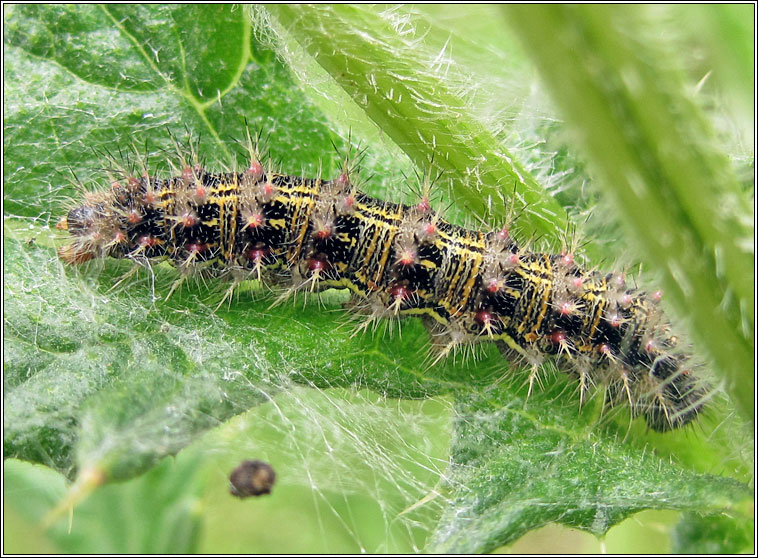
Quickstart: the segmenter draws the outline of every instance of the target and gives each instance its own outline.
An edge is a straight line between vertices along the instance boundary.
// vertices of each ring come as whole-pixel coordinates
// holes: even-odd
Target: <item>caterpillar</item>
[[[57,250],[66,264],[77,265],[99,257],[129,258],[140,262],[167,259],[186,276],[198,273],[231,279],[233,283],[254,278],[271,285],[289,286],[285,294],[298,290],[350,289],[352,309],[365,317],[362,329],[379,320],[418,316],[429,331],[439,359],[461,347],[480,342],[494,342],[506,358],[530,366],[529,392],[539,364],[548,357],[579,382],[580,405],[589,391],[602,383],[609,405],[628,404],[634,417],[642,415],[651,429],[664,432],[694,421],[706,397],[706,387],[695,376],[691,357],[677,348],[678,342],[660,308],[660,293],[648,294],[627,285],[623,274],[582,269],[569,250],[558,254],[533,252],[520,247],[505,227],[487,231],[471,229],[447,222],[432,206],[426,193],[410,205],[376,199],[360,191],[352,179],[354,172],[347,163],[335,179],[308,178],[275,172],[262,164],[250,141],[250,165],[242,172],[214,172],[183,160],[180,174],[164,179],[120,169],[109,190],[90,193],[57,224],[70,235],[70,242]]]

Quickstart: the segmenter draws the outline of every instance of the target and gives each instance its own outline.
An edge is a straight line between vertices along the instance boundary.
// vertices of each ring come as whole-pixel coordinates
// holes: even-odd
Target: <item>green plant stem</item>
[[[266,7],[268,11],[282,26],[335,80],[365,112],[368,117],[411,158],[419,169],[429,169],[432,164],[454,178],[453,200],[458,207],[467,208],[476,214],[504,218],[514,186],[528,208],[518,222],[532,234],[546,234],[552,237],[566,226],[566,213],[534,178],[508,151],[486,126],[471,113],[460,93],[451,89],[442,69],[435,69],[427,57],[429,47],[424,44],[424,25],[417,21],[412,34],[399,33],[390,20],[376,9],[367,6],[343,5],[296,6],[279,4]],[[494,207],[489,206],[488,199],[492,200]]]
[[[712,133],[703,114],[687,96],[681,74],[663,47],[645,32],[650,24],[633,7],[563,6],[507,6],[503,13],[537,64],[547,86],[590,157],[604,189],[630,231],[629,236],[644,261],[661,273],[666,298],[682,316],[688,317],[697,340],[716,364],[716,369],[727,381],[727,389],[743,417],[753,420],[754,379],[753,375],[754,263],[750,210],[725,156],[713,148]]]

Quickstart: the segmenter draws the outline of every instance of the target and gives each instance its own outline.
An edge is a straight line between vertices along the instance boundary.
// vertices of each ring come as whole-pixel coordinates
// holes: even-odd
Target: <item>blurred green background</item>
[[[407,491],[435,485],[439,474],[426,467],[444,468],[450,434],[451,407],[447,401],[401,402],[381,401],[367,393],[303,390],[277,398],[275,404],[264,404],[212,432],[138,479],[103,487],[77,506],[70,521],[65,517],[46,533],[38,522],[66,492],[63,478],[41,466],[10,460],[5,462],[5,553],[189,553],[313,553],[418,552],[435,523],[437,510],[433,504],[402,517]],[[613,528],[602,542],[590,534],[559,526],[548,526],[531,533],[512,546],[500,550],[507,553],[670,553],[669,532],[680,516],[674,512],[644,512]],[[392,453],[385,456],[387,470],[377,471],[377,463],[361,463],[360,454],[345,441],[329,448],[324,440],[309,439],[307,420],[334,421],[336,412],[328,407],[341,407],[349,416],[344,427],[362,435],[361,443]],[[228,475],[243,459],[261,458],[274,466],[278,478],[271,495],[241,501],[229,494]],[[324,415],[304,416],[303,408],[317,409]],[[347,466],[342,462],[351,451],[357,457]],[[308,455],[297,454],[295,448],[307,448]]]

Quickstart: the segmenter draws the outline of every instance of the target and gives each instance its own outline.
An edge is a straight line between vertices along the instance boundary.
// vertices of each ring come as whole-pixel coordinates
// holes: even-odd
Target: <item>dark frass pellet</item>
[[[245,498],[253,496],[258,496],[270,493],[276,479],[276,475],[274,469],[267,463],[257,460],[245,460],[236,468],[232,472],[229,477],[230,483],[230,494],[240,498]]]

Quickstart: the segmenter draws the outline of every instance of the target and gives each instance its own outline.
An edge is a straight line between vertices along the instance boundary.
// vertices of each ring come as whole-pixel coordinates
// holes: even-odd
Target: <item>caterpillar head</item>
[[[108,200],[99,194],[91,194],[86,196],[83,204],[71,209],[66,216],[59,221],[56,228],[67,231],[71,237],[70,243],[58,249],[59,257],[66,263],[70,265],[78,265],[95,258],[101,258],[109,255],[113,248],[125,240],[126,236],[118,225],[118,220],[113,218],[112,212],[108,208]]]

